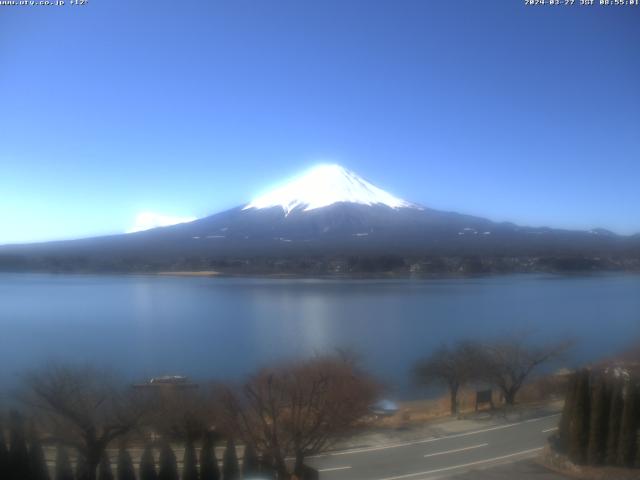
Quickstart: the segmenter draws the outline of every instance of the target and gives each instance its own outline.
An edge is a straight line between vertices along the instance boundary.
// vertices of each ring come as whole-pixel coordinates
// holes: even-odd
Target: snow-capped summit
[[[421,208],[416,205],[394,196],[368,182],[356,174],[339,165],[333,164],[321,164],[311,169],[283,186],[277,188],[257,198],[245,206],[242,210],[271,208],[281,206],[287,216],[292,211],[299,208],[305,211],[309,211],[342,202],[369,205],[385,205],[391,208]]]

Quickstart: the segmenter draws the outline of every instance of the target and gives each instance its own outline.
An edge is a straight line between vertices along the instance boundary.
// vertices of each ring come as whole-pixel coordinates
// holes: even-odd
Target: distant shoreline
[[[220,276],[225,275],[221,272],[217,271],[161,271],[159,272],[151,273],[152,275],[169,276],[186,276],[205,277]],[[149,272],[145,272],[145,274],[149,274]]]
[[[205,271],[164,271],[162,272],[132,272],[122,273],[117,275],[177,277],[190,278],[217,278],[293,280],[333,280],[338,281],[342,280],[351,281],[384,280],[409,280],[420,281],[457,280],[508,277],[516,276],[521,277],[549,276],[554,277],[581,277],[640,276],[640,271],[605,271],[571,272],[536,271],[532,272],[511,272],[467,273],[411,274],[390,272],[373,274],[322,274],[286,273],[259,273],[237,272]]]
[[[548,276],[561,277],[599,277],[622,276],[640,276],[640,270],[601,270],[579,271],[561,271],[547,270],[487,272],[422,272],[418,273],[402,272],[378,272],[374,273],[352,272],[339,273],[275,272],[237,272],[206,270],[174,271],[123,271],[119,272],[111,271],[37,271],[4,271],[0,270],[0,274],[35,274],[93,276],[93,275],[120,276],[178,277],[187,278],[243,278],[297,280],[394,280],[446,280],[484,278],[493,278],[517,276],[522,277]]]

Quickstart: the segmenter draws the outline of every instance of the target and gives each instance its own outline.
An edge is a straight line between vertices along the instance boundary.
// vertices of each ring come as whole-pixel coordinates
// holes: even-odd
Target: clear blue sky
[[[398,196],[430,206],[527,224],[587,228],[601,226],[623,233],[640,232],[640,7],[531,7],[518,0],[501,1],[349,0],[243,1],[90,0],[86,7],[0,7],[0,243],[79,237],[126,231],[141,211],[180,216],[203,216],[244,202],[279,181],[320,161],[338,162]]]

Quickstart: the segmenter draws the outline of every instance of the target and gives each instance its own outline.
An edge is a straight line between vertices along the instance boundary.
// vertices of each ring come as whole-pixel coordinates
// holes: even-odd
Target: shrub
[[[272,456],[268,453],[263,453],[260,462],[260,471],[262,475],[265,479],[273,480],[276,478],[274,464],[274,460]]]
[[[621,382],[617,381],[613,390],[609,413],[608,426],[606,463],[611,465],[617,463],[618,453],[618,445],[620,434],[620,424],[622,416],[623,405],[622,388]]]
[[[153,451],[150,445],[146,445],[141,457],[140,462],[139,468],[140,480],[157,480],[158,477],[156,469],[154,456]]]
[[[557,447],[560,452],[564,453],[568,453],[569,437],[569,428],[575,405],[575,401],[577,381],[577,377],[575,374],[570,376],[568,383],[563,411],[559,424],[558,439],[558,443]]]
[[[252,476],[259,473],[259,460],[255,450],[251,443],[248,443],[245,448],[243,458],[243,462],[242,473],[244,477]]]
[[[105,449],[101,458],[98,469],[98,480],[114,480],[114,478],[111,467],[111,463],[108,455]]]
[[[192,440],[187,440],[184,451],[182,479],[185,480],[198,480],[197,458],[194,446]]]
[[[34,437],[31,443],[31,446],[29,450],[29,462],[30,480],[49,480],[50,477],[43,450],[40,440]]]
[[[200,455],[200,480],[220,480],[220,473],[215,452],[215,446],[213,440],[213,435],[210,433],[206,433]]]
[[[158,480],[178,480],[177,461],[174,453],[169,443],[165,441],[160,451],[159,465]]]
[[[570,419],[569,428],[569,438],[568,453],[570,460],[577,464],[582,464],[586,463],[586,451],[588,443],[589,435],[590,399],[590,376],[588,370],[581,370],[577,375],[573,412]]]
[[[239,469],[237,456],[234,442],[232,439],[228,439],[223,459],[223,480],[237,480],[240,478],[239,473]]]
[[[636,383],[630,380],[625,389],[623,399],[624,403],[620,428],[620,438],[618,446],[618,459],[617,463],[622,466],[631,467],[634,465],[636,451],[638,420],[638,395]]]
[[[0,478],[8,478],[8,450],[5,441],[3,429],[0,423]]]
[[[22,416],[16,412],[12,412],[10,416],[10,442],[8,454],[8,473],[7,478],[10,480],[22,480],[29,477],[29,455],[24,432],[24,421]]]
[[[88,478],[89,472],[89,468],[87,464],[85,456],[80,452],[78,452],[75,468],[75,476],[76,480],[84,480]]]
[[[121,448],[118,453],[117,476],[117,480],[136,480],[135,469],[131,457],[129,453],[125,448]]]
[[[610,397],[609,384],[604,375],[599,375],[592,390],[589,439],[587,455],[587,462],[592,465],[598,465],[603,463],[606,455],[607,437],[607,427]]]
[[[73,474],[67,451],[64,447],[58,446],[56,450],[55,480],[74,480]]]

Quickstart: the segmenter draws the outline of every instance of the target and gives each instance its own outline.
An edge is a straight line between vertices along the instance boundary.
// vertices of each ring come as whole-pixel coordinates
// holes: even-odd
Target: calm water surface
[[[267,362],[304,356],[345,346],[360,352],[367,367],[401,392],[406,392],[411,364],[441,343],[462,338],[481,338],[533,328],[539,340],[569,334],[579,340],[568,361],[573,364],[609,355],[640,336],[640,276],[595,276],[589,277],[509,276],[475,279],[425,280],[299,280],[21,274],[0,274],[0,380],[6,384],[14,382],[26,370],[51,361],[76,361],[112,367],[130,378],[143,378],[160,374],[184,374],[199,378],[238,378]]]

